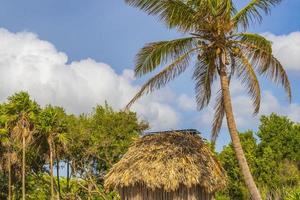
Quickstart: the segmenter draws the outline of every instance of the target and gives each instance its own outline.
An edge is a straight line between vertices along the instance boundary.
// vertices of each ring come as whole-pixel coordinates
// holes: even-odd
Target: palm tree
[[[221,127],[224,116],[226,116],[227,124],[230,134],[238,163],[245,182],[251,195],[253,200],[260,200],[261,196],[256,186],[248,166],[240,141],[233,112],[229,87],[231,77],[235,76],[243,83],[253,102],[255,114],[259,112],[261,97],[259,84],[257,74],[264,75],[277,83],[282,84],[288,95],[289,101],[291,98],[291,93],[290,84],[286,73],[280,62],[273,56],[271,42],[259,34],[251,33],[246,32],[249,26],[250,22],[261,22],[263,13],[269,14],[271,7],[281,2],[281,0],[253,0],[240,10],[236,10],[234,3],[230,0],[125,0],[125,2],[146,12],[151,15],[158,15],[163,22],[170,28],[175,28],[185,34],[190,34],[189,37],[166,41],[155,42],[147,44],[139,51],[136,57],[135,70],[135,74],[138,78],[153,71],[163,64],[167,64],[164,68],[145,83],[129,103],[126,108],[127,110],[141,96],[154,90],[159,89],[185,71],[188,67],[192,59],[192,56],[196,56],[196,63],[194,69],[193,78],[195,82],[195,89],[197,106],[200,111],[210,103],[212,94],[211,89],[212,85],[216,80],[220,80],[220,90],[216,98],[215,113],[212,128],[212,142],[216,140]]]
[[[6,114],[9,118],[8,125],[12,129],[11,134],[12,140],[19,142],[21,142],[22,154],[22,199],[25,200],[26,194],[25,190],[26,168],[26,150],[27,144],[31,141],[34,128],[34,121],[36,116],[39,111],[39,107],[37,103],[31,100],[29,95],[25,92],[20,92],[8,98],[9,102],[5,105],[6,107]]]
[[[6,124],[4,128],[0,128],[0,133],[1,131],[2,139],[0,136],[0,143],[2,143],[0,146],[0,150],[2,146],[3,150],[4,148],[4,152],[2,152],[2,155],[4,159],[2,159],[3,168],[6,170],[7,170],[8,176],[8,194],[7,198],[8,200],[12,200],[13,199],[12,192],[13,185],[12,178],[13,175],[12,170],[13,165],[15,165],[18,161],[17,157],[17,153],[13,151],[13,141],[11,137],[11,131],[10,129]],[[5,115],[2,115],[2,117],[6,118]]]
[[[65,113],[63,109],[59,107],[54,107],[50,105],[48,105],[42,111],[39,116],[38,131],[40,135],[43,138],[47,141],[49,152],[48,150],[50,165],[50,169],[51,195],[51,199],[54,199],[54,178],[53,174],[54,158],[56,159],[57,165],[57,172],[58,188],[57,199],[60,199],[60,195],[59,172],[59,160],[58,153],[57,149],[61,149],[62,148],[57,147],[62,145],[64,140],[64,133],[66,133],[66,127],[67,129]]]
[[[8,172],[8,200],[11,200],[12,198],[12,175],[11,171],[12,165],[12,155],[11,144],[11,140],[9,132],[7,126],[5,129],[7,133],[8,133],[5,141],[3,142],[2,142],[6,150],[5,157],[7,162],[6,167],[6,168]]]
[[[7,170],[8,174],[8,194],[7,199],[10,200],[12,199],[12,176],[11,171],[12,161],[11,156],[12,158],[11,149],[11,143],[8,132],[6,128],[0,128],[0,134],[2,134],[2,138],[1,136],[0,139],[0,155],[2,158],[0,165],[0,171],[2,167],[2,169]],[[3,137],[3,134],[4,135],[6,136]]]
[[[5,109],[6,109],[5,105],[1,104],[0,107],[0,116],[1,114],[0,121],[0,156],[1,156],[5,159],[2,159],[2,168],[4,168],[8,173],[8,200],[11,200],[12,198],[12,189],[11,191],[12,185],[12,181],[11,176],[12,178],[11,171],[11,165],[12,161],[11,156],[12,158],[11,149],[11,137],[10,131],[8,125],[8,118],[5,114]],[[0,168],[1,170],[1,166],[0,164]]]

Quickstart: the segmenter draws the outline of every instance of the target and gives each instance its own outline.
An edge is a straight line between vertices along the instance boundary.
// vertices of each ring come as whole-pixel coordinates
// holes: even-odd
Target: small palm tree
[[[259,191],[256,186],[248,166],[240,141],[234,117],[229,86],[231,77],[235,76],[243,83],[253,101],[255,115],[259,111],[261,98],[260,87],[256,73],[263,75],[284,86],[290,100],[291,94],[290,84],[286,73],[280,62],[273,56],[272,51],[271,42],[262,36],[254,33],[250,33],[246,32],[250,22],[261,21],[262,17],[261,13],[269,13],[271,7],[281,2],[281,0],[253,0],[241,10],[237,11],[232,0],[125,0],[125,2],[146,12],[152,15],[158,15],[163,22],[170,28],[175,28],[185,34],[190,34],[189,37],[166,41],[155,42],[147,44],[137,53],[135,68],[135,74],[138,78],[153,71],[163,64],[168,64],[162,70],[144,84],[140,90],[129,103],[126,108],[129,109],[134,102],[143,95],[156,89],[160,89],[187,69],[193,57],[191,56],[196,56],[193,77],[195,84],[195,89],[197,105],[200,111],[210,103],[212,94],[211,89],[212,85],[216,80],[220,80],[220,90],[216,99],[215,112],[212,129],[212,142],[216,140],[221,127],[224,116],[226,116],[228,127],[238,162],[246,184],[253,200],[260,200],[261,198]]]

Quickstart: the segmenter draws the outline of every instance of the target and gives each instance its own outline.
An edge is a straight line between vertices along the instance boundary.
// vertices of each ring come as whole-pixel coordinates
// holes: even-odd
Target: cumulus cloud
[[[0,100],[4,101],[9,95],[21,90],[28,91],[33,98],[43,105],[51,103],[52,104],[65,107],[68,112],[76,113],[89,112],[94,105],[98,104],[102,104],[106,101],[115,109],[122,109],[139,88],[139,86],[134,84],[133,71],[126,68],[122,74],[118,74],[108,65],[104,63],[99,63],[92,59],[86,59],[72,62],[68,65],[68,58],[66,54],[58,51],[50,42],[40,40],[35,34],[27,32],[12,33],[5,29],[0,29]],[[158,99],[154,95],[150,95],[137,102],[133,109],[144,119],[149,121],[153,129],[177,128],[179,118],[178,114],[169,104],[172,94],[171,90],[166,92],[161,92]]]
[[[268,33],[264,34],[267,38],[273,42],[273,52],[275,56],[279,59],[286,69],[291,70],[300,70],[300,32],[292,32],[292,33],[285,35],[275,35],[271,33]]]
[[[65,107],[68,112],[76,113],[89,112],[94,105],[98,104],[102,104],[106,101],[115,109],[122,109],[139,88],[135,83],[132,69],[126,69],[120,74],[116,73],[112,67],[104,63],[97,62],[90,58],[77,61],[69,62],[66,54],[57,50],[52,43],[40,39],[33,33],[26,32],[12,33],[5,29],[0,29],[0,100],[4,101],[7,97],[15,92],[22,90],[28,91],[40,104],[44,105],[49,103]],[[135,104],[133,108],[141,118],[149,121],[153,129],[174,129],[179,126],[180,116],[175,109],[179,108],[182,112],[191,111],[196,111],[196,105],[194,97],[184,94],[177,96],[169,89],[165,89],[154,94],[144,97]],[[300,70],[300,32],[296,32],[286,35],[276,35],[269,33],[264,34],[273,42],[273,49],[274,53],[288,70]],[[259,116],[254,119],[251,113],[253,111],[250,100],[244,92],[244,87],[237,80],[232,80],[231,91],[237,123],[240,128],[251,128],[257,125]],[[282,105],[271,91],[264,90],[260,115],[275,112],[289,116],[292,120],[300,121],[300,104]],[[213,115],[213,104],[200,114],[194,113],[200,120],[201,124],[210,126]],[[176,107],[174,107],[173,100],[175,99]]]
[[[177,101],[178,107],[184,111],[194,111],[196,110],[196,106],[195,99],[191,97],[186,94],[183,94],[179,95],[179,96],[176,101]]]
[[[236,122],[239,130],[255,129],[259,122],[259,118],[263,115],[268,115],[272,113],[277,113],[288,117],[292,120],[298,122],[300,121],[300,104],[296,103],[288,104],[288,102],[284,103],[280,102],[277,97],[273,94],[271,90],[266,89],[262,90],[260,111],[258,115],[254,116],[253,113],[254,109],[252,105],[252,102],[246,91],[244,85],[238,80],[234,78],[231,80],[230,89],[234,113]],[[217,80],[212,87],[212,96],[210,104],[199,113],[196,114],[194,121],[200,123],[200,128],[209,131],[213,122],[215,101],[217,92],[219,91],[219,81]],[[186,94],[181,94],[177,99],[177,106],[185,111],[196,111],[195,99],[193,97]],[[223,128],[227,128],[225,117],[223,123]]]
[[[253,108],[251,99],[247,95],[243,94],[233,96],[232,101],[234,112],[236,122],[239,130],[244,130],[256,128],[259,121],[260,116],[264,115],[268,115],[272,113],[275,113],[289,117],[292,120],[298,122],[300,121],[300,105],[295,103],[286,105],[282,105],[272,92],[268,90],[264,90],[262,93],[262,97],[261,108],[259,114],[253,117]],[[212,106],[209,106],[205,112],[199,118],[202,124],[203,124],[207,127],[211,126],[211,123],[213,119],[214,111]],[[225,119],[223,122],[223,127],[225,124]]]

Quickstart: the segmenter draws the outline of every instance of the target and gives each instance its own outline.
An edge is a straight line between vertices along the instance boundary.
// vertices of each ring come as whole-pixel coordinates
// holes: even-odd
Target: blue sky
[[[24,1],[14,0],[0,0],[0,27],[4,29],[1,40],[12,41],[8,38],[14,37],[13,43],[16,49],[20,48],[16,41],[26,40],[22,46],[30,45],[30,41],[40,47],[40,41],[47,41],[46,50],[53,53],[46,55],[38,54],[43,58],[48,56],[52,59],[59,59],[59,63],[62,67],[75,69],[76,73],[84,70],[85,76],[83,80],[93,80],[92,84],[76,85],[71,89],[77,88],[92,87],[96,83],[103,85],[82,94],[82,96],[91,96],[95,95],[95,99],[88,99],[90,103],[77,112],[83,112],[87,110],[88,106],[94,103],[103,103],[103,99],[112,100],[114,107],[121,108],[125,100],[118,102],[114,99],[122,97],[117,95],[109,96],[109,91],[104,92],[103,98],[97,96],[97,91],[106,90],[104,86],[114,80],[118,80],[118,89],[123,90],[121,86],[127,85],[125,90],[132,94],[145,79],[137,80],[132,79],[131,74],[127,69],[133,69],[134,54],[147,42],[170,39],[182,36],[174,30],[167,30],[161,22],[155,17],[149,16],[138,10],[130,7],[120,0],[89,0],[85,1],[73,0],[28,0]],[[290,117],[294,120],[300,120],[297,116],[300,112],[300,96],[299,92],[300,62],[298,70],[294,65],[298,62],[297,55],[289,54],[288,43],[293,38],[300,38],[296,33],[300,28],[300,0],[283,0],[282,4],[273,9],[271,16],[266,16],[262,24],[252,26],[251,31],[259,33],[268,33],[268,37],[274,39],[274,45],[278,43],[277,53],[281,52],[283,63],[287,63],[288,73],[292,82],[293,98],[292,106],[288,105],[282,90],[263,80],[263,86],[266,109],[261,114],[267,114],[273,111],[288,115],[293,111]],[[157,122],[163,118],[176,114],[177,115],[169,118],[175,122],[166,122],[169,126],[164,126],[159,122],[155,129],[180,128],[197,128],[205,137],[209,138],[209,126],[211,110],[207,109],[199,113],[193,107],[193,84],[189,71],[164,90],[155,94],[161,97],[150,97],[145,103],[138,106],[137,111],[147,119]],[[49,94],[40,95],[43,88],[35,89],[38,82],[30,83],[32,78],[17,86],[10,80],[2,81],[0,95],[2,99],[14,91],[21,89],[27,90],[42,103],[49,103],[46,98],[51,99],[50,103],[76,107],[76,103],[62,95],[56,94],[55,89],[50,90]],[[240,131],[250,128],[257,129],[257,118],[252,118],[251,113],[247,114],[248,108],[243,109],[247,104],[247,100],[237,84],[237,93],[233,95],[238,108],[237,115],[241,120]],[[69,75],[51,79],[46,75],[44,79],[41,74],[48,74],[37,69],[34,73],[38,76],[44,88],[48,88],[47,84],[52,85],[62,81],[58,78],[68,79],[68,85],[77,84]],[[229,141],[226,128],[223,128],[218,143],[219,148]],[[24,64],[22,59],[18,64],[21,76],[28,63]],[[15,35],[19,32],[25,32],[33,34],[34,39],[27,39],[31,36]],[[156,102],[148,111],[141,107],[147,105],[151,100]],[[9,61],[9,65],[4,65],[0,63],[4,71],[16,61]],[[86,100],[76,95],[78,105]],[[41,65],[45,69],[51,68],[43,61]],[[11,50],[15,56],[20,51]],[[36,56],[29,55],[31,59],[40,58]],[[23,77],[31,76],[33,74],[23,74]],[[88,89],[78,89],[78,93]],[[57,56],[62,51],[63,57]],[[69,89],[62,94],[68,94]],[[42,51],[36,48],[37,53]],[[146,112],[151,112],[150,117]],[[95,74],[99,74],[99,80]],[[111,75],[114,79],[108,79]],[[4,45],[12,44],[8,42]],[[99,66],[102,70],[97,70]],[[61,88],[59,84],[56,88]],[[94,72],[91,76],[90,71]]]
[[[61,51],[66,52],[71,60],[79,60],[83,58],[91,57],[102,62],[106,62],[113,66],[119,73],[125,67],[132,65],[134,55],[137,51],[144,43],[152,41],[168,39],[180,36],[176,31],[167,30],[155,17],[149,16],[138,10],[130,7],[120,0],[109,0],[104,1],[94,0],[83,1],[75,0],[28,0],[24,1],[14,0],[0,0],[1,5],[0,10],[0,22],[1,26],[15,32],[25,30],[37,33],[41,39],[47,40],[51,42]],[[266,16],[262,25],[255,25],[253,31],[258,32],[271,32],[275,34],[285,34],[299,30],[300,26],[299,14],[300,2],[297,0],[284,0],[282,4],[276,7],[272,11],[272,16]]]

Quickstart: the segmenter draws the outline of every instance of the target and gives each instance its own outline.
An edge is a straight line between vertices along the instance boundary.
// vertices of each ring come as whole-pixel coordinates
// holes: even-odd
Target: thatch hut
[[[106,176],[105,185],[106,189],[114,189],[118,191],[122,200],[213,200],[215,192],[223,188],[226,184],[226,176],[224,171],[209,148],[201,138],[196,130],[180,130],[178,131],[171,131],[148,134],[139,139],[130,147],[128,151],[118,163],[114,165],[110,171]]]

